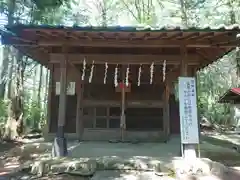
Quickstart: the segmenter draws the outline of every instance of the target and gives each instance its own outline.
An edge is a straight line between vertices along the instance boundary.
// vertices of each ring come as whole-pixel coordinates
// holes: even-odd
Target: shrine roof
[[[240,104],[240,88],[232,88],[230,89],[223,94],[219,99],[219,103],[225,103],[236,104]]]
[[[179,26],[166,25],[158,27],[142,26],[111,26],[107,27],[91,26],[71,26],[71,27],[59,25],[55,26],[49,25],[30,25],[16,24],[11,26],[6,26],[5,29],[0,30],[2,44],[8,45],[12,45],[31,58],[37,60],[42,64],[47,64],[49,61],[49,54],[54,53],[63,53],[61,49],[64,45],[71,48],[71,53],[91,54],[102,54],[100,55],[112,54],[116,55],[121,54],[130,55],[135,54],[164,55],[164,57],[169,55],[174,56],[174,61],[179,61],[179,56],[181,52],[181,47],[186,46],[188,55],[201,56],[204,62],[200,62],[199,68],[205,67],[234,49],[239,43],[236,36],[240,30],[240,26],[238,25],[227,26],[223,25],[216,27],[205,26],[199,27],[193,27],[187,28]],[[147,62],[149,59],[145,58]]]
[[[231,26],[222,25],[211,27],[213,26],[206,25],[198,27],[189,27],[187,28],[183,26],[166,25],[160,26],[108,26],[107,27],[101,26],[78,26],[52,25],[33,25],[19,24],[15,24],[10,26],[6,26],[6,29],[11,31],[14,32],[21,31],[27,29],[40,29],[57,30],[55,29],[64,30],[85,31],[100,32],[98,31],[113,32],[142,32],[158,32],[173,31],[177,31],[181,30],[182,31],[189,32],[194,31],[192,32],[209,31],[214,31],[212,32],[218,31],[216,32],[227,31],[240,30],[240,26],[239,24],[229,25]]]

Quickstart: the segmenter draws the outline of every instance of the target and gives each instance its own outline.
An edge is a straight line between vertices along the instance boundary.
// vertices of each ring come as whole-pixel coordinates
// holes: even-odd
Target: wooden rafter
[[[167,33],[161,33],[161,34],[157,36],[158,37],[154,39],[158,40],[161,39],[165,37],[167,37]]]
[[[178,37],[182,37],[183,35],[183,33],[181,32],[176,32],[175,34],[166,38],[168,40],[176,39]]]
[[[197,51],[197,52],[204,61],[200,61],[201,63],[200,62],[198,70],[199,69],[203,68],[205,67],[212,63],[215,59],[215,58],[218,53],[217,53],[213,51],[213,53],[211,50],[211,53],[209,53],[205,50],[200,50],[202,51]]]
[[[36,31],[36,33],[35,31],[36,35],[41,37],[42,38],[47,39],[51,39],[51,35],[50,37],[49,34],[44,32],[45,31]]]
[[[198,32],[194,32],[196,33],[190,33],[189,35],[178,38],[178,40],[184,40],[182,39],[186,40],[194,38],[199,36],[200,33]]]
[[[120,35],[119,33],[114,33],[114,36],[116,40],[118,40]]]
[[[134,33],[130,33],[128,36],[129,40],[133,40],[136,36],[136,34]]]
[[[66,45],[70,48],[69,53],[80,53],[69,55],[72,63],[83,63],[78,59],[83,59],[83,55],[90,61],[94,60],[96,63],[109,62],[114,64],[119,63],[147,64],[153,61],[157,64],[161,64],[166,59],[168,64],[179,66],[179,55],[181,47],[186,47],[189,59],[188,64],[192,66],[202,67],[207,65],[231,50],[236,47],[239,43],[235,36],[238,33],[234,30],[213,30],[209,32],[200,30],[193,31],[183,30],[149,31],[135,31],[129,32],[120,30],[116,32],[112,31],[95,31],[80,30],[64,29],[42,29],[38,28],[34,29],[28,28],[30,29],[23,29],[19,36],[12,36],[7,42],[12,45],[25,50],[29,57],[40,59],[42,61],[46,61],[45,55],[54,52],[62,52],[57,49],[65,45]],[[131,56],[128,54],[145,54],[143,55],[135,55]],[[193,50],[198,47],[197,53]],[[53,62],[57,62],[55,58]],[[207,54],[208,51],[212,53]],[[127,54],[123,54],[124,51]]]
[[[29,49],[21,48],[23,47],[13,46],[17,49],[22,53],[27,56],[37,61],[42,63],[43,65],[47,66],[48,64],[48,62],[50,58],[49,59],[49,54],[47,54],[38,49],[33,47],[34,48]]]
[[[132,39],[131,41],[125,40],[121,40],[115,41],[117,40],[90,40],[92,41],[86,40],[63,40],[59,39],[53,40],[43,40],[33,41],[24,39],[24,40],[17,39],[15,43],[11,43],[14,45],[23,46],[54,46],[63,46],[61,45],[66,44],[69,46],[76,46],[97,47],[177,47],[185,45],[187,47],[236,47],[238,43],[238,40],[233,40],[219,41],[209,42],[209,40],[201,41],[187,40],[189,41],[173,40],[145,40],[144,43],[140,40],[134,40]]]
[[[102,39],[106,39],[104,35],[105,34],[101,32],[97,35]]]
[[[210,38],[214,36],[214,32],[209,32],[205,33],[200,33],[199,36],[197,36],[193,38],[190,39],[192,40],[197,40],[201,39]]]
[[[89,35],[88,32],[84,32],[82,33],[82,37],[83,37],[91,41],[92,41],[92,39]]]
[[[211,41],[214,41],[220,39],[225,39],[225,40],[229,39],[229,41],[236,40],[236,35],[235,35],[231,32],[226,32],[228,33],[222,32],[220,33],[214,33],[214,35],[211,39]]]
[[[68,54],[68,59],[74,64],[82,64],[84,59],[90,63],[94,60],[95,63],[103,64],[107,62],[111,64],[149,64],[153,62],[155,62],[155,64],[162,64],[164,60],[166,60],[168,65],[169,64],[176,64],[176,65],[180,63],[178,55],[138,55],[126,54],[122,54],[119,56],[116,54],[109,54],[105,55],[101,54],[85,54],[79,53],[81,54]],[[60,53],[58,54],[59,53],[53,54],[54,53],[50,54],[51,59],[51,63],[58,63],[64,59],[64,55]],[[198,65],[199,63],[200,58],[198,56],[194,55],[189,55],[188,59],[189,59],[188,63],[194,65]]]

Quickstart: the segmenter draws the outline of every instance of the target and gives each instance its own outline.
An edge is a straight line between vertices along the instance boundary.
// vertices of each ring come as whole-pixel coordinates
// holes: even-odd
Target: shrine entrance
[[[129,140],[138,139],[142,140],[143,138],[150,137],[151,140],[161,138],[160,134],[164,132],[163,100],[162,98],[164,91],[164,86],[161,84],[140,84],[142,85],[129,83],[128,84],[121,82],[116,88],[117,93],[121,94],[121,102],[120,127],[122,132],[121,137],[122,140]]]
[[[163,99],[164,89],[164,79],[157,79],[157,76],[163,76],[165,70],[163,69],[164,65],[162,64],[156,64],[151,66],[151,64],[137,65],[131,65],[107,64],[95,64],[93,69],[91,63],[85,71],[85,75],[83,78],[85,81],[83,89],[83,113],[84,125],[83,139],[89,140],[99,138],[100,136],[93,137],[94,132],[101,132],[101,138],[104,139],[118,139],[125,140],[138,139],[146,141],[147,139],[151,140],[161,136],[159,133],[164,131]],[[90,84],[89,81],[91,73],[93,76]],[[78,68],[83,71],[84,67],[80,66]],[[92,68],[95,72],[90,72]],[[152,135],[155,138],[151,138]]]

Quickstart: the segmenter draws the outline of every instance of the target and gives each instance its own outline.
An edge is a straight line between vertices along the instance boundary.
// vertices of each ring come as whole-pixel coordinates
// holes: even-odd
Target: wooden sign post
[[[179,77],[179,95],[180,115],[181,139],[182,149],[184,158],[188,160],[188,158],[192,160],[196,158],[196,152],[194,149],[190,148],[186,148],[186,146],[193,146],[193,147],[199,144],[199,129],[198,120],[196,90],[196,85],[195,78],[193,77]]]

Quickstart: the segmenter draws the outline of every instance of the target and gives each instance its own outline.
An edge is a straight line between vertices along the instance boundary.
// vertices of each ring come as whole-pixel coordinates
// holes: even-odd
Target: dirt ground
[[[91,157],[114,156],[118,156],[124,158],[134,158],[146,162],[154,160],[158,160],[164,163],[169,163],[174,156],[179,156],[180,148],[180,137],[174,137],[167,143],[138,143],[140,144],[122,143],[94,142],[84,142],[80,143],[76,142],[68,142],[69,156],[78,158],[81,157]],[[0,180],[5,179],[10,179],[11,176],[13,180],[14,179],[51,179],[62,180],[89,179],[93,180],[100,179],[110,179],[125,180],[129,179],[136,180],[144,179],[148,180],[153,179],[161,179],[153,173],[147,172],[136,172],[126,173],[122,174],[121,172],[98,172],[94,177],[82,178],[77,176],[63,175],[53,175],[41,178],[23,173],[13,173],[12,170],[18,166],[21,162],[17,157],[15,158],[9,159],[7,168],[0,168]],[[237,151],[232,148],[234,143],[231,140],[232,135],[227,138],[225,134],[222,139],[211,136],[204,135],[202,138],[202,141],[200,145],[201,153],[201,157],[205,157],[209,158],[214,161],[217,161],[227,166],[236,168],[240,167],[240,155]],[[22,145],[19,143],[12,143],[0,142],[0,154],[2,159],[4,155],[4,152],[9,151],[11,148]],[[231,174],[232,178],[231,179],[229,174],[229,180],[240,180],[240,174],[238,170],[233,170]],[[6,166],[6,164],[0,164],[0,167]],[[235,142],[238,136],[234,135]],[[25,143],[32,143],[30,141]],[[162,180],[165,179],[161,177]]]

